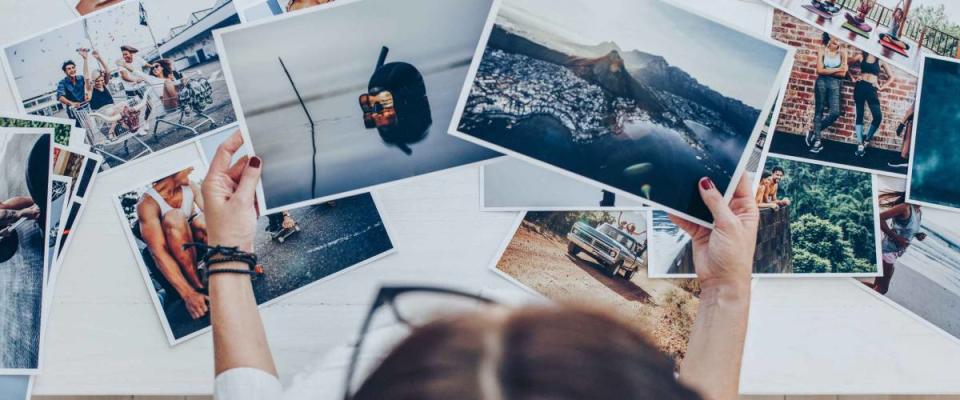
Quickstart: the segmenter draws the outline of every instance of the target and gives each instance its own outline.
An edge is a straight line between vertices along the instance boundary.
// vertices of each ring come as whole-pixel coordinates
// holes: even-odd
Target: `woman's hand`
[[[252,252],[257,218],[256,199],[256,189],[261,173],[261,158],[244,156],[231,166],[230,162],[233,156],[243,145],[243,138],[238,131],[218,147],[202,186],[202,190],[209,235],[209,246],[237,246],[241,251]]]
[[[693,256],[696,272],[703,290],[726,287],[737,289],[749,288],[759,220],[759,210],[751,191],[749,174],[744,174],[736,188],[732,201],[727,205],[722,195],[709,178],[703,178],[699,184],[702,197],[714,218],[714,230],[671,216],[671,220],[691,236],[693,245]]]

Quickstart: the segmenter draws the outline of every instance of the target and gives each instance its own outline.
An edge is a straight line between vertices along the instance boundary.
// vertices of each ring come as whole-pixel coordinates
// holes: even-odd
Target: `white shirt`
[[[123,68],[129,68],[133,70],[133,72],[128,72],[132,77],[137,78],[143,78],[145,79],[147,75],[143,73],[143,66],[148,63],[141,57],[134,54],[132,63],[124,63],[125,67]],[[122,85],[126,91],[132,91],[138,89],[139,83],[129,82],[121,78]]]
[[[237,368],[226,371],[215,377],[214,394],[215,400],[248,400],[281,399],[286,400],[319,399],[342,400],[344,389],[343,389],[350,358],[354,350],[354,345],[345,345],[334,348],[315,364],[296,375],[285,390],[278,378],[264,371],[251,368]],[[366,377],[382,360],[399,341],[406,337],[409,331],[397,325],[393,325],[369,331],[365,339],[364,350],[360,356],[356,373],[359,378]]]

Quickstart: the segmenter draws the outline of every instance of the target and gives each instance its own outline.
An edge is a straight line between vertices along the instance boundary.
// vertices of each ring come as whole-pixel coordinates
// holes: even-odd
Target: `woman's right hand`
[[[703,178],[699,184],[701,196],[714,218],[714,230],[673,216],[671,220],[691,236],[693,245],[693,256],[696,272],[703,290],[728,287],[739,290],[749,288],[759,221],[759,210],[752,193],[749,174],[744,174],[736,188],[734,196],[729,205],[709,178]]]
[[[261,166],[261,158],[243,156],[231,166],[230,162],[234,154],[243,146],[243,139],[238,130],[219,146],[209,168],[208,173],[202,185],[202,191],[209,236],[209,245],[236,247],[243,251],[252,252],[258,214],[256,206],[256,188],[260,180]]]

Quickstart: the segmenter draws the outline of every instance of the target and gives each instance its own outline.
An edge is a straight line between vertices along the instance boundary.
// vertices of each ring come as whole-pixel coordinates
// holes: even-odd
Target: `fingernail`
[[[261,159],[258,157],[252,157],[249,161],[249,166],[255,168],[259,168],[261,165]]]
[[[710,190],[714,188],[715,188],[715,186],[711,179],[707,177],[705,177],[700,180],[700,187],[704,190]]]

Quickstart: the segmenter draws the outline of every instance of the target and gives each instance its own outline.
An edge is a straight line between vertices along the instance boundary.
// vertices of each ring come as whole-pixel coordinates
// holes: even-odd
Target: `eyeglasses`
[[[440,318],[464,314],[497,304],[493,300],[480,296],[456,290],[436,287],[416,286],[387,286],[380,289],[364,320],[359,337],[350,359],[344,386],[344,400],[351,400],[354,394],[355,382],[361,351],[372,326],[379,325],[374,321],[379,317],[386,316],[410,329],[418,327]]]

